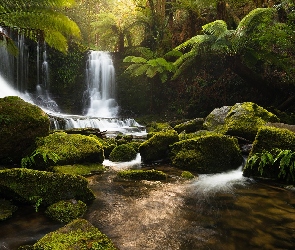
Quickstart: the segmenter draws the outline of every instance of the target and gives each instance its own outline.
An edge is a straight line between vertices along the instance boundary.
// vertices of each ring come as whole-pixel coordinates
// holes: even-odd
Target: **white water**
[[[87,81],[87,92],[90,98],[90,106],[87,112],[87,116],[102,117],[107,118],[112,117],[116,117],[118,110],[118,106],[115,100],[115,73],[114,66],[112,60],[110,56],[107,52],[97,51],[92,51],[89,56],[86,73]]]
[[[193,182],[190,186],[194,193],[198,194],[209,195],[215,194],[216,192],[233,193],[235,186],[239,185],[240,186],[244,186],[248,184],[249,182],[253,182],[253,180],[249,178],[243,176],[242,168],[244,168],[241,166],[237,169],[226,172],[214,174],[204,174],[200,175],[198,179]]]
[[[107,159],[104,160],[103,165],[110,168],[114,170],[118,170],[131,168],[140,167],[141,163],[141,155],[138,153],[135,159],[131,161],[127,162],[113,162]]]

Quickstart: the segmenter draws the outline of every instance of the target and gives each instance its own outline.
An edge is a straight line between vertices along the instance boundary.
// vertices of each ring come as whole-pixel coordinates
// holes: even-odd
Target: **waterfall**
[[[86,95],[90,101],[89,107],[87,111],[87,116],[102,117],[107,118],[112,117],[116,117],[118,110],[118,106],[115,100],[115,72],[113,62],[109,53],[100,51],[91,51],[87,62],[86,73],[86,82],[87,86]]]

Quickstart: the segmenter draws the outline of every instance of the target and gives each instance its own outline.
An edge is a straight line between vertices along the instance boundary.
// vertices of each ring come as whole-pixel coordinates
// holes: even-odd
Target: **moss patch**
[[[65,249],[69,250],[82,249],[95,249],[114,250],[116,249],[110,239],[108,239],[106,235],[103,234],[95,227],[89,222],[83,219],[78,219],[73,221],[65,226],[57,230],[46,235],[33,245],[33,249],[45,249],[58,250]]]
[[[17,206],[15,206],[9,201],[4,199],[0,199],[0,221],[6,220],[7,219],[11,217],[13,213],[17,210]]]
[[[105,167],[101,164],[82,164],[84,165],[79,164],[75,164],[73,165],[69,165],[57,166],[53,167],[53,171],[59,173],[69,174],[78,175],[89,175],[95,173],[102,173],[105,171]]]
[[[192,179],[196,177],[191,173],[192,172],[187,171],[183,171],[181,174],[181,177],[185,179]]]
[[[149,139],[142,143],[139,148],[139,151],[144,162],[149,162],[164,159],[168,157],[169,153],[169,146],[178,141],[179,140],[177,132],[174,130],[169,130],[167,131],[159,132],[155,134]]]
[[[64,223],[68,223],[71,221],[80,217],[85,213],[87,209],[87,205],[83,202],[79,200],[79,201],[74,200],[71,200],[67,201],[60,201],[51,205],[46,209],[45,213],[51,218],[57,221]]]
[[[119,162],[130,161],[136,158],[137,153],[132,145],[127,144],[123,144],[114,148],[111,153],[109,157],[110,160],[114,162]]]
[[[179,168],[197,171],[199,173],[215,173],[224,171],[236,168],[242,163],[243,159],[236,139],[228,136],[215,134],[217,135],[209,135],[191,139],[181,141],[176,143],[171,146],[171,159],[173,165]]]
[[[11,97],[0,98],[0,163],[6,164],[10,164],[15,163],[19,164],[22,157],[25,151],[34,144],[36,137],[45,136],[49,134],[49,130],[50,122],[48,117],[43,110],[36,106],[28,103],[22,100],[21,98],[13,96],[9,96]]]
[[[122,170],[117,173],[117,176],[120,178],[134,180],[165,180],[167,179],[167,175],[164,172],[156,170]]]
[[[88,187],[88,182],[84,177],[65,174],[53,173],[28,169],[24,169],[14,168],[16,169],[0,170],[0,194],[6,198],[16,200],[20,202],[32,204],[36,206],[44,205],[47,206],[59,201],[72,199],[81,200],[84,202],[88,202],[94,199],[95,197],[92,191]]]
[[[197,118],[177,125],[174,127],[174,131],[175,129],[178,133],[182,133],[180,132],[185,131],[187,133],[192,133],[197,131],[203,129],[204,118]]]
[[[47,137],[39,138],[36,141],[37,148],[35,152],[38,152],[29,166],[27,164],[26,167],[30,167],[42,170],[46,169],[50,166],[55,165],[65,165],[79,163],[102,163],[104,159],[103,150],[102,146],[99,141],[94,138],[90,136],[86,136],[77,134],[67,134],[63,132],[60,132],[51,134]],[[57,157],[56,162],[50,161],[50,156],[48,161],[43,157],[47,155],[56,155]]]

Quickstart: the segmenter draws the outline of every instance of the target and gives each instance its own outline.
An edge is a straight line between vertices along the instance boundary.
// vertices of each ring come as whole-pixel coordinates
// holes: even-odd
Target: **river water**
[[[151,168],[163,170],[170,175],[166,181],[123,181],[116,178],[117,169],[129,167],[125,164],[113,166],[107,162],[111,169],[103,174],[88,177],[89,183],[97,198],[90,206],[84,217],[109,237],[120,250],[169,250],[178,250],[211,249],[215,250],[248,249],[295,249],[295,191],[264,181],[255,181],[243,177],[240,169],[227,173],[212,175],[202,175],[192,180],[184,180],[179,177],[181,171],[170,166],[160,165],[155,165]],[[62,226],[47,219],[41,212],[36,213],[31,206],[18,211],[14,217],[4,222],[0,222],[0,249],[16,249],[20,245],[33,243],[45,234]],[[136,167],[140,167],[137,162],[132,162]],[[147,165],[145,168],[150,169]]]

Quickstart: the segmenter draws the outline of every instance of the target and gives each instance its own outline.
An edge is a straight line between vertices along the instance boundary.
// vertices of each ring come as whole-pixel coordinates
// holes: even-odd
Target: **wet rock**
[[[114,148],[110,154],[109,159],[114,162],[119,162],[130,161],[136,158],[137,153],[133,147],[129,144],[123,144]]]
[[[49,126],[50,122],[48,117],[44,111],[38,107],[24,101],[20,98],[15,96],[9,96],[11,97],[0,98],[0,163],[5,164],[19,164],[24,154],[34,143],[37,137],[47,136],[49,133]]]
[[[65,226],[51,233],[47,234],[36,243],[34,244],[32,249],[65,249],[69,250],[80,249],[97,249],[114,250],[116,249],[111,240],[107,236],[102,233],[88,221],[83,219],[78,219],[73,221]]]
[[[263,108],[254,103],[250,102],[245,102],[243,103],[238,103],[231,107],[230,106],[226,106],[219,109],[216,109],[207,116],[204,123],[204,127],[209,130],[244,138],[248,140],[253,141],[256,135],[259,128],[264,125],[268,122],[278,122],[279,120],[276,115],[275,115]]]
[[[41,205],[47,206],[52,204],[61,200],[75,199],[80,200],[86,203],[95,199],[93,192],[88,187],[88,182],[84,177],[77,175],[64,174],[20,168],[16,168],[12,169],[0,170],[0,195],[5,198],[14,200],[23,203],[28,203],[36,206],[36,210]]]
[[[177,132],[174,130],[167,130],[169,131],[164,131],[155,133],[152,137],[147,140],[140,145],[139,149],[142,159],[143,162],[150,162],[159,160],[167,158],[169,154],[169,146],[178,141],[179,140]]]
[[[181,141],[176,143],[171,146],[171,156],[172,164],[177,167],[182,169],[186,169],[195,171],[200,174],[205,173],[216,173],[236,168],[242,164],[243,158],[241,152],[239,148],[237,139],[227,136],[219,134],[211,135],[207,135]]]
[[[183,123],[179,124],[174,127],[174,131],[175,129],[178,133],[182,133],[180,132],[185,131],[187,133],[191,133],[195,132],[199,130],[202,130],[203,128],[204,119],[202,118],[195,118],[197,119],[190,120]]]
[[[13,213],[17,210],[17,206],[13,205],[10,201],[4,199],[0,199],[0,221],[6,220],[7,219],[11,217]]]

